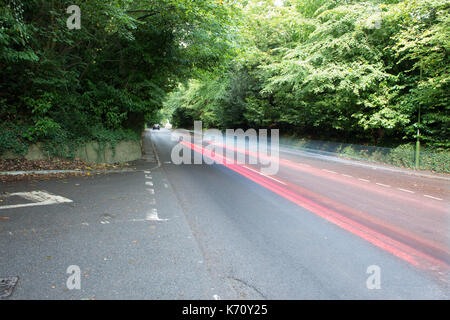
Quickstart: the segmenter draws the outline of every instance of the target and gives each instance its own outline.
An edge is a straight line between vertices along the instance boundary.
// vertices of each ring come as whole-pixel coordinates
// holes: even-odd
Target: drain
[[[8,277],[6,278],[0,278],[0,298],[5,298],[11,295],[13,290],[17,283],[18,279],[18,277]]]

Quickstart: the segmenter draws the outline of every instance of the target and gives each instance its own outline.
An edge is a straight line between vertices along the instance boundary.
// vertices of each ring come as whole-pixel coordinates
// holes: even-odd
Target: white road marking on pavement
[[[146,175],[145,174],[145,178],[148,179],[152,179],[152,176]]]
[[[428,195],[423,195],[426,197],[441,201],[443,200],[443,199],[435,197]]]
[[[144,183],[148,186],[153,186],[153,182],[146,182]]]
[[[415,192],[410,190],[399,188],[397,188],[398,190],[410,193],[415,193]]]
[[[370,180],[359,178],[358,179],[358,180],[366,182],[370,182]]]
[[[101,224],[108,224],[111,222],[107,221],[100,221]]]
[[[168,221],[168,219],[160,219],[158,216],[157,209],[153,208],[151,211],[146,214],[146,221]]]
[[[300,164],[307,167],[312,167],[310,165],[299,162],[299,164]]]
[[[331,170],[325,169],[320,169],[326,172],[337,174],[337,172]]]
[[[285,185],[287,184],[270,176],[262,173],[258,171],[253,169],[246,166],[242,166],[254,172],[266,177],[275,181],[284,185]]]
[[[48,193],[44,191],[34,191],[30,192],[22,192],[7,194],[6,197],[18,196],[30,201],[33,201],[33,203],[10,205],[0,206],[0,209],[8,209],[24,207],[37,206],[65,203],[73,202],[72,200],[59,196]]]
[[[389,188],[392,186],[380,183],[376,183],[377,185],[385,187],[389,187]]]
[[[353,177],[351,175],[343,174],[340,175],[347,177]]]
[[[154,198],[150,200],[150,204],[153,205],[157,204],[156,203],[156,198],[155,200]]]
[[[168,188],[168,184],[165,183],[164,186],[166,188]]]
[[[83,222],[82,225],[87,226],[89,226],[89,223],[85,222]]]
[[[216,300],[221,300],[220,297],[220,295],[219,297],[216,293],[214,296],[213,294],[213,299]]]
[[[155,195],[155,193],[154,189],[149,188],[147,189],[146,189],[149,193],[153,195],[154,193]]]
[[[166,161],[163,163],[167,164],[171,164],[171,161]]]
[[[144,171],[145,174],[150,174],[152,172],[150,171]]]

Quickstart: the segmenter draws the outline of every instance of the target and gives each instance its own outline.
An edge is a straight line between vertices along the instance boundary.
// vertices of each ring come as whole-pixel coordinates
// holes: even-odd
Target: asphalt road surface
[[[146,131],[144,159],[135,163],[133,172],[53,180],[0,184],[0,278],[16,276],[20,279],[8,299],[448,299],[450,254],[449,181],[447,177],[433,174],[414,175],[410,171],[339,159],[286,148],[280,154],[280,171],[275,175],[262,174],[258,165],[232,165],[220,164],[176,165],[172,163],[171,152],[177,141],[171,141],[171,130]],[[81,272],[80,289],[69,290],[67,283],[69,266],[78,266]],[[194,146],[184,141],[186,147],[202,152],[202,146]]]

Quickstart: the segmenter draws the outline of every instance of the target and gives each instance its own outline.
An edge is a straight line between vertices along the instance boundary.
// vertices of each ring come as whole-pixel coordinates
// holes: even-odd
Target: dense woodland
[[[450,2],[441,0],[396,1],[318,0],[284,0],[284,6],[276,6],[270,1],[248,1],[242,12],[238,27],[239,33],[237,54],[226,66],[201,78],[192,79],[170,95],[164,106],[174,113],[174,122],[181,126],[189,126],[193,119],[202,119],[207,126],[224,128],[243,127],[280,128],[283,133],[318,139],[392,146],[413,141],[416,137],[419,107],[421,114],[421,139],[429,146],[449,147],[449,72]]]
[[[168,119],[177,127],[191,127],[194,120],[202,120],[205,127],[230,128],[280,128],[282,133],[318,139],[392,146],[413,142],[419,126],[421,139],[427,146],[448,149],[449,145],[449,74],[450,0],[287,0],[283,1],[191,0],[87,0],[81,1],[45,0],[0,0],[0,154],[6,151],[23,152],[30,143],[41,141],[56,155],[64,149],[61,145],[73,146],[84,141],[115,141],[126,138],[137,138],[145,123]],[[81,30],[71,30],[65,25],[69,15],[65,9],[75,3],[81,8]]]
[[[233,51],[231,35],[238,6],[230,2],[225,5],[215,0],[85,0],[81,1],[45,0],[0,0],[0,154],[8,150],[23,153],[29,143],[41,141],[55,155],[64,151],[62,144],[72,146],[90,140],[113,142],[121,139],[138,138],[145,122],[154,121],[165,97],[183,81],[215,70],[226,61]],[[80,30],[67,28],[67,20],[71,15],[65,11],[72,4],[79,5],[81,12],[81,26]]]

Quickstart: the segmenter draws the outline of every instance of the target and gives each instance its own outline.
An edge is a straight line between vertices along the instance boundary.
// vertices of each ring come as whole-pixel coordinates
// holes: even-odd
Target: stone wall
[[[93,142],[87,143],[78,148],[75,153],[75,157],[87,162],[94,163],[121,163],[141,159],[142,155],[142,151],[141,142],[132,140],[118,142],[114,148],[109,144],[103,147],[98,142]],[[25,157],[28,160],[44,160],[48,158],[46,151],[42,149],[42,145],[38,143],[30,146]],[[10,152],[0,155],[0,159],[9,159],[18,158],[19,156]]]

